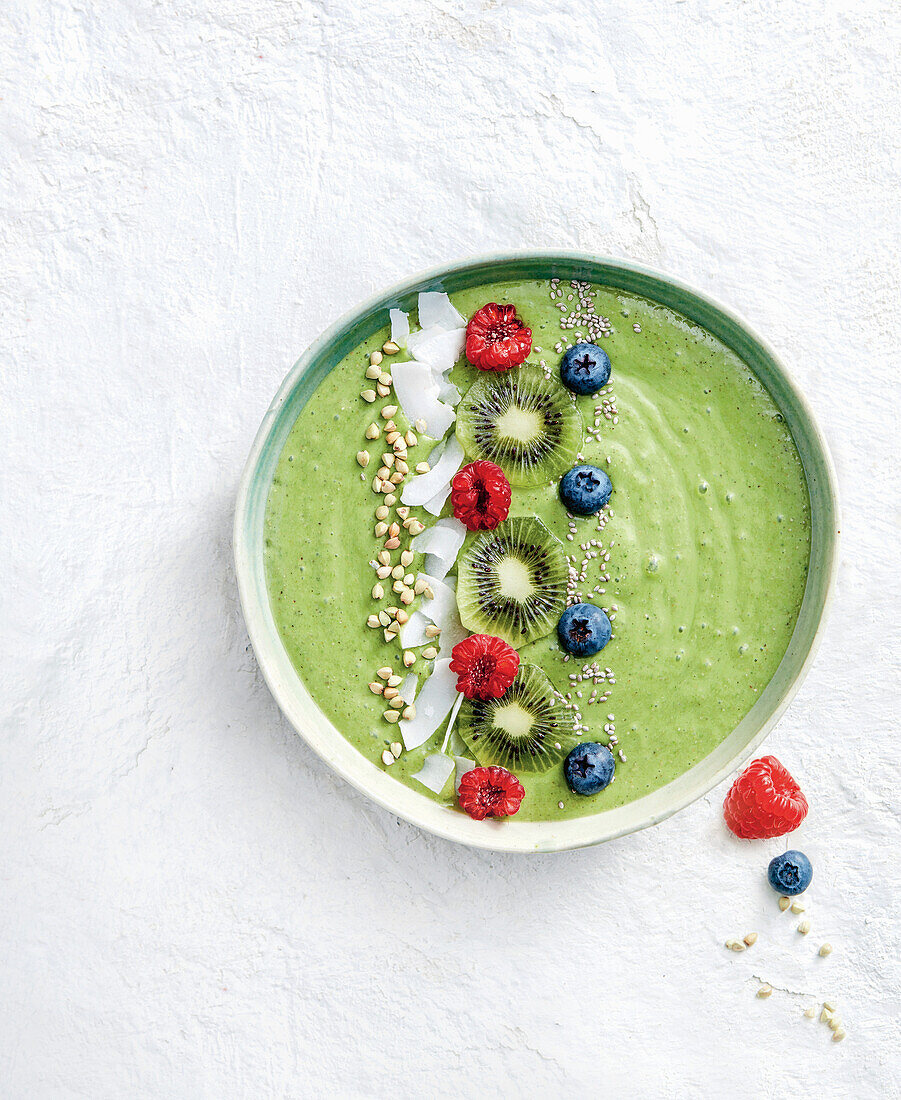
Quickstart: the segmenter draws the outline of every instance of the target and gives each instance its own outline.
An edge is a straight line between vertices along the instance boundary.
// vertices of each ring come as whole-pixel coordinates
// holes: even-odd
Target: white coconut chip
[[[429,466],[433,469],[440,461],[444,463],[462,461],[464,454],[462,446],[454,433],[436,445],[430,453],[428,460]]]
[[[407,419],[411,423],[421,420],[425,421],[429,435],[436,439],[442,438],[455,419],[454,409],[440,400],[439,389],[434,373],[427,365],[414,361],[392,364],[391,371],[395,393]]]
[[[463,776],[477,766],[476,762],[465,757],[453,756],[455,767],[455,788],[459,791],[460,782]]]
[[[443,292],[421,292],[418,297],[418,309],[420,326],[424,329],[434,326],[439,326],[445,329],[451,329],[465,326],[466,322],[464,318],[456,309],[451,302],[447,294]]]
[[[455,770],[455,764],[452,758],[439,752],[427,754],[423,765],[419,772],[415,773],[412,777],[417,780],[434,793],[440,794],[451,775]]]
[[[413,612],[406,623],[402,625],[399,637],[402,648],[410,649],[425,645],[438,645],[440,656],[449,656],[453,646],[468,636],[468,632],[460,621],[456,601],[455,586],[452,578],[441,580],[424,573],[419,573],[417,579],[424,579],[434,594],[433,600],[423,596],[420,609]],[[431,624],[437,626],[441,632],[437,640],[426,635],[426,628]]]
[[[433,374],[437,385],[439,399],[444,402],[452,406],[456,406],[463,397],[456,385],[449,380],[444,374]]]
[[[414,611],[410,616],[407,622],[402,625],[399,635],[400,646],[404,649],[417,648],[433,641],[425,632],[426,627],[431,625],[432,620],[420,611]]]
[[[451,578],[441,580],[424,573],[419,573],[417,578],[425,581],[433,593],[433,599],[423,598],[420,611],[440,628],[439,651],[442,656],[447,656],[454,645],[468,637],[469,633],[460,621],[456,599],[455,580]]]
[[[407,705],[411,704],[414,700],[418,683],[418,677],[414,672],[407,675],[399,689],[399,695]]]
[[[450,491],[450,486],[448,485],[432,498],[423,505],[427,511],[433,515],[440,515]]]
[[[465,540],[466,528],[457,518],[446,518],[439,521],[411,541],[410,547],[413,552],[425,554],[424,566],[427,573],[440,580],[444,579],[454,564]]]
[[[418,359],[417,350],[419,346],[426,345],[433,339],[440,336],[447,331],[439,326],[432,326],[427,328],[420,328],[411,333],[408,339],[407,346],[410,355]],[[422,363],[426,360],[418,360]]]
[[[450,370],[463,354],[465,343],[465,329],[455,329],[448,331],[442,329],[432,328],[418,331],[408,338],[407,344],[410,354],[418,361],[426,364],[440,371]]]
[[[430,468],[434,468],[442,457],[446,449],[448,442],[447,438],[437,442],[433,447],[428,456],[427,461]]]
[[[441,752],[447,754],[449,745],[454,735],[454,727],[465,696],[458,691],[458,696],[452,708],[448,722],[446,732],[441,747]]]
[[[437,659],[431,674],[426,680],[415,699],[415,718],[400,721],[399,726],[405,747],[409,750],[419,747],[433,735],[451,709],[457,697],[457,675],[450,671],[450,659]]]
[[[391,340],[395,342],[398,346],[405,346],[410,332],[409,321],[409,315],[398,309],[390,309],[389,314],[391,329]]]
[[[413,477],[404,487],[401,498],[404,505],[413,506],[423,506],[434,515],[439,514],[450,491],[451,481],[462,463],[464,455],[463,450],[455,435],[452,434],[435,465],[430,464],[430,472]],[[396,366],[393,371],[396,380]]]

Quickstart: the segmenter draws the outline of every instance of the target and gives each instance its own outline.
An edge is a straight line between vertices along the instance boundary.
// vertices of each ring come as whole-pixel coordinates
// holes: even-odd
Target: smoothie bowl
[[[289,721],[327,763],[384,807],[434,833],[480,847],[514,851],[552,851],[595,843],[655,823],[709,790],[754,750],[787,706],[812,656],[834,574],[838,522],[831,463],[811,415],[771,351],[734,316],[699,293],[637,266],[572,254],[493,257],[427,273],[371,301],[337,323],[294,365],[261,426],[241,484],[235,526],[236,573],[248,628],[264,676]]]

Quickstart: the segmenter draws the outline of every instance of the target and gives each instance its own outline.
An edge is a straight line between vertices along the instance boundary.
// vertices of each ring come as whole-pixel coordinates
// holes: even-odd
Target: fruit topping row
[[[439,439],[455,421],[454,433],[436,447],[402,490],[402,503],[440,515],[449,494],[453,516],[439,520],[412,540],[411,553],[424,553],[427,572],[416,578],[422,605],[406,617],[398,638],[405,649],[422,645],[433,631],[441,634],[440,651],[423,650],[435,659],[430,674],[399,724],[406,749],[417,747],[434,735],[450,708],[451,715],[441,751],[430,753],[416,778],[438,793],[456,766],[460,807],[477,819],[515,814],[525,792],[514,773],[541,773],[560,763],[572,792],[588,796],[605,788],[613,778],[615,760],[607,747],[595,742],[577,743],[580,724],[540,667],[521,663],[517,649],[555,631],[562,649],[570,656],[592,657],[610,641],[613,626],[601,607],[571,600],[571,569],[561,544],[536,516],[510,516],[512,488],[545,484],[559,477],[559,497],[569,516],[596,516],[607,504],[613,487],[605,471],[577,461],[584,441],[584,423],[572,395],[595,393],[609,382],[611,365],[607,352],[593,344],[579,343],[562,355],[559,384],[545,368],[527,363],[533,336],[512,305],[485,304],[462,329],[462,319],[445,295],[420,295],[420,330],[410,334],[407,316],[392,310],[392,339],[405,343],[412,360],[393,365],[394,384],[405,415],[421,414],[417,427]],[[461,397],[446,375],[463,350],[470,364],[484,373]],[[453,726],[475,761],[449,757],[446,752]],[[473,632],[455,643],[447,660],[447,642],[461,632]],[[448,605],[452,593],[457,619]],[[456,578],[446,576],[456,564]]]

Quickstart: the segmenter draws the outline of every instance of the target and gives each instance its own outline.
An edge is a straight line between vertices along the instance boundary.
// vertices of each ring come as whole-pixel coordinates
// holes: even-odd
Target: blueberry
[[[605,350],[594,344],[582,341],[566,351],[561,360],[560,373],[563,384],[574,393],[581,395],[594,394],[608,382],[611,371],[611,361]]]
[[[789,850],[773,859],[769,864],[767,874],[769,883],[776,892],[788,896],[794,896],[803,893],[810,884],[812,877],[812,867],[810,861],[802,852],[795,850]]]
[[[559,494],[564,505],[569,512],[579,515],[593,515],[602,509],[609,499],[612,492],[612,484],[607,474],[599,468],[588,464],[574,466],[560,479]]]
[[[611,638],[612,628],[609,620],[604,611],[592,604],[580,603],[568,607],[561,616],[558,625],[558,635],[560,643],[567,652],[578,657],[592,656],[604,648]]]
[[[607,747],[595,742],[587,742],[579,745],[570,752],[564,763],[564,771],[566,780],[573,793],[580,795],[592,795],[606,788],[613,777],[615,769],[614,758]]]

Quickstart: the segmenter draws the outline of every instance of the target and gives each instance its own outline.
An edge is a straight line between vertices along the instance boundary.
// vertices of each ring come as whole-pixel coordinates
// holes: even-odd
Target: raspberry
[[[482,370],[503,371],[522,364],[530,353],[532,345],[531,330],[525,327],[518,317],[514,306],[488,303],[474,314],[467,325],[465,346],[466,356],[470,363]]]
[[[467,814],[476,820],[482,820],[487,816],[500,817],[509,816],[517,813],[525,793],[523,786],[515,776],[505,769],[497,766],[485,767],[477,767],[464,774],[460,781],[458,796],[460,804]]]
[[[466,465],[453,477],[451,497],[454,515],[470,530],[493,529],[508,516],[511,500],[511,489],[510,484],[500,467],[488,461],[480,460]]]
[[[778,837],[797,829],[808,813],[808,804],[796,781],[775,757],[767,756],[752,762],[734,782],[724,801],[724,817],[728,827],[737,836],[744,839],[758,839]]]
[[[468,699],[488,700],[500,698],[512,684],[520,664],[519,653],[499,637],[481,634],[471,636],[453,647],[450,670],[458,675],[457,690]]]

